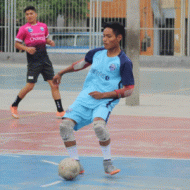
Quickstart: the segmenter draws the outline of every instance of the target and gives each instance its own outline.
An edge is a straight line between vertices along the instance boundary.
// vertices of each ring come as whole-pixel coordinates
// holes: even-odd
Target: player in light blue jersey
[[[83,88],[73,104],[67,110],[60,125],[60,133],[70,157],[79,160],[76,144],[76,141],[72,130],[78,130],[82,127],[91,123],[93,123],[93,128],[97,137],[98,137],[100,146],[104,157],[103,163],[105,172],[112,175],[118,173],[120,170],[113,165],[111,159],[110,136],[106,124],[112,110],[119,101],[120,98],[128,97],[132,94],[134,87],[134,79],[132,69],[132,62],[120,48],[120,42],[125,34],[124,26],[116,22],[106,23],[104,27],[103,38],[104,48],[97,48],[89,51],[86,55],[84,59],[74,63],[70,66],[59,72],[53,79],[54,84],[60,85],[62,75],[71,72],[75,72],[86,68],[91,65],[91,67],[84,83]],[[81,169],[80,173],[84,173],[84,170],[81,164]]]

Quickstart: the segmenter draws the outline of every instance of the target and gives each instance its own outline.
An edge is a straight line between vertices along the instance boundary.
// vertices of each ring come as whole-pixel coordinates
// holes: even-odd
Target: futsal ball
[[[68,180],[72,180],[77,177],[80,171],[80,166],[78,162],[79,161],[74,160],[76,159],[68,158],[63,159],[59,164],[58,169],[59,176],[60,176],[65,179]]]

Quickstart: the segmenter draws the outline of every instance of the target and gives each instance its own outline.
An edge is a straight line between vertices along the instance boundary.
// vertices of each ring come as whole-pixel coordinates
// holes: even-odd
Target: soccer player
[[[73,129],[77,131],[82,127],[91,123],[93,123],[93,128],[98,139],[104,157],[103,164],[105,172],[111,175],[118,173],[120,170],[113,165],[111,158],[110,135],[106,126],[109,117],[112,110],[119,101],[120,98],[124,98],[129,96],[132,94],[134,87],[134,79],[132,69],[132,62],[120,48],[120,42],[125,34],[124,26],[117,22],[105,23],[103,34],[103,39],[104,47],[91,50],[88,52],[83,60],[74,63],[58,73],[53,79],[53,82],[58,85],[60,83],[62,75],[67,73],[81,70],[91,65],[89,72],[85,80],[83,88],[73,104],[69,108],[66,112],[60,125],[60,133],[70,157],[79,160]],[[81,167],[80,173],[84,173],[84,170],[79,161]]]
[[[27,63],[28,61],[27,70],[27,82],[25,87],[21,89],[16,99],[10,108],[14,118],[19,118],[17,109],[20,102],[26,95],[29,92],[33,89],[40,73],[43,75],[44,81],[48,82],[51,88],[53,98],[55,102],[57,109],[56,118],[62,118],[65,113],[62,106],[60,93],[57,85],[54,85],[52,80],[54,75],[54,70],[51,62],[47,54],[46,48],[46,44],[49,44],[51,46],[55,46],[54,41],[48,39],[49,32],[46,24],[37,21],[37,15],[35,7],[29,6],[24,9],[25,15],[27,22],[25,25],[21,26],[17,35],[15,39],[15,46],[18,50],[22,50],[26,51],[27,55]],[[23,41],[25,44],[24,46]]]

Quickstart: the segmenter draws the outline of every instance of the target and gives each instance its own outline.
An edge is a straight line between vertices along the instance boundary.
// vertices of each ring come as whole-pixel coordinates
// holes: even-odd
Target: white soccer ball
[[[78,162],[79,161],[74,160],[76,159],[68,158],[64,158],[66,159],[63,159],[60,163],[58,167],[58,171],[59,175],[60,176],[65,179],[68,180],[72,180],[77,177],[80,171],[80,166]]]

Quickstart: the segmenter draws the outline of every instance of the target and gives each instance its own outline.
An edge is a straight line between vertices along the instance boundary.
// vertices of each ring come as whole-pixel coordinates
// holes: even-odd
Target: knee
[[[57,85],[51,84],[50,86],[52,91],[56,91],[60,89],[59,88]]]
[[[104,142],[105,141],[106,141],[110,139],[110,135],[106,126],[106,122],[103,120],[97,120],[93,122],[93,126],[95,133],[99,140],[100,141]]]
[[[74,133],[73,134],[73,129],[75,125],[75,123],[73,121],[64,119],[60,125],[60,134],[64,142],[73,141],[75,140]]]

